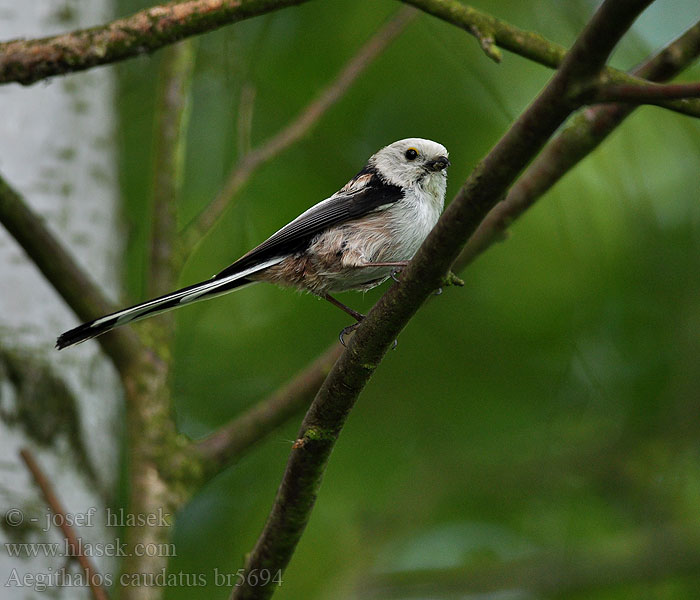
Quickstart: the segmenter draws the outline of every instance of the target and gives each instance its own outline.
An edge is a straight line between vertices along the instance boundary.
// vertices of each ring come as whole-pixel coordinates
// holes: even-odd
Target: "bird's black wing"
[[[403,190],[398,186],[385,182],[372,167],[366,167],[336,194],[312,207],[225,269],[216,275],[215,279],[223,278],[250,268],[261,262],[280,256],[302,251],[308,246],[315,235],[332,226],[353,220],[386,207],[403,198]]]

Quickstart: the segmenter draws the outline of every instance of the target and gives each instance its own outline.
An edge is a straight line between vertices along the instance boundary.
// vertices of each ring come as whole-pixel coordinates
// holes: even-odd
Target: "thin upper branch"
[[[482,38],[486,35],[497,46],[550,68],[558,68],[566,54],[566,48],[548,40],[539,34],[521,29],[491,15],[455,0],[400,0],[438,18],[463,29],[476,37],[483,46]],[[676,112],[700,118],[700,101],[678,101],[665,99],[655,104]],[[607,66],[603,71],[606,79],[612,83],[644,84],[644,81],[634,76]]]
[[[469,240],[455,264],[455,271],[463,269],[485,250],[496,241],[502,239],[506,229],[581,160],[596,148],[637,107],[633,105],[612,104],[597,106],[585,109],[576,114],[559,134],[549,142],[509,191],[505,199],[492,209]],[[663,81],[672,78],[700,56],[700,21],[659,52],[634,70],[634,75],[654,81]]]
[[[356,399],[400,331],[434,290],[457,257],[462,246],[488,211],[503,195],[507,188],[573,109],[567,97],[569,88],[599,73],[613,47],[651,0],[607,0],[592,18],[562,63],[561,67],[539,96],[476,168],[404,272],[400,282],[389,289],[363,321],[321,388],[304,419],[269,517],[262,533],[246,562],[247,573],[264,568],[283,569],[288,563],[309,517],[330,452]],[[269,586],[251,586],[244,573],[242,586],[234,588],[231,597],[236,600],[270,597],[274,590]]]
[[[658,82],[668,81],[700,56],[700,21],[698,21],[675,40],[662,49],[654,56],[634,69],[633,74],[638,77]]]
[[[501,48],[543,65],[554,69],[558,67],[566,54],[566,48],[548,40],[542,35],[529,31],[521,29],[478,9],[454,0],[400,0],[438,18],[454,25],[477,37],[483,49],[482,38],[487,37],[490,42]]]
[[[41,218],[25,202],[18,193],[0,176],[0,221],[19,244],[57,292],[82,321],[87,321],[112,312],[114,308],[96,285],[68,253],[65,248],[50,231]],[[124,372],[137,361],[143,349],[134,332],[128,328],[122,328],[100,337],[97,341],[119,371]]]
[[[333,81],[311,102],[302,111],[296,118],[283,129],[256,148],[244,155],[243,159],[231,170],[224,185],[218,194],[202,212],[195,222],[186,230],[183,243],[185,253],[189,253],[201,238],[208,232],[225,210],[236,193],[244,186],[255,170],[278,155],[307,134],[326,112],[342,98],[358,78],[369,66],[405,28],[417,13],[414,9],[404,7],[384,26],[373,35],[346,64]]]
[[[187,37],[211,31],[223,26],[279,9],[304,3],[309,0],[185,0],[180,2],[155,6],[104,25],[40,39],[30,40],[17,39],[0,44],[0,83],[18,82],[24,84],[30,84],[45,78],[79,71],[152,52]]]
[[[662,100],[677,99],[700,98],[700,82],[680,83],[661,85],[647,84],[643,85],[625,84],[604,84],[594,87],[590,92],[584,93],[582,98],[587,104],[600,103],[622,102],[636,104],[657,104]]]
[[[18,39],[0,43],[0,84],[14,82],[29,84],[50,77],[83,70],[152,52],[187,37],[211,31],[222,26],[286,7],[303,3],[309,0],[184,0],[178,3],[156,6],[104,25],[40,39],[28,40]],[[500,60],[499,46],[543,65],[556,69],[566,52],[565,48],[547,40],[541,35],[520,29],[490,15],[454,0],[400,0],[464,29],[476,37],[485,53],[496,62]],[[657,104],[665,108],[693,116],[700,116],[700,102],[680,102],[665,100]],[[605,71],[612,81],[631,83],[635,80],[620,71],[609,68]]]
[[[83,546],[77,536],[56,493],[52,484],[41,468],[31,452],[25,448],[20,451],[20,455],[30,473],[39,487],[46,502],[54,514],[61,518],[57,520],[70,549],[70,555],[76,557],[85,574],[92,596],[94,600],[108,600],[108,596],[102,584],[103,578],[99,573],[88,556],[80,550]]]

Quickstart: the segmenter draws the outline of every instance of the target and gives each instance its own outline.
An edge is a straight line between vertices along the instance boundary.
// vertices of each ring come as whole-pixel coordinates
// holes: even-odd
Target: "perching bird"
[[[343,330],[346,334],[359,323],[364,316],[331,297],[329,293],[350,290],[368,290],[382,283],[411,259],[438,219],[443,207],[446,188],[446,169],[450,164],[447,150],[440,144],[426,139],[408,138],[386,146],[371,157],[364,168],[339,191],[310,208],[259,245],[212,278],[83,324],[62,334],[55,345],[60,349],[88,340],[118,327],[186,304],[224,294],[250,283],[264,281],[305,290],[328,300],[356,319],[357,323]]]

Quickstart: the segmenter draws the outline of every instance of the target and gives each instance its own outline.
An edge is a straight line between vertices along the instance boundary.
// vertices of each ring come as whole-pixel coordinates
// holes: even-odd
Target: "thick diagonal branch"
[[[607,0],[599,9],[565,58],[561,67],[539,96],[473,172],[405,271],[400,283],[391,287],[370,312],[325,381],[304,419],[269,517],[262,533],[248,558],[242,586],[234,588],[231,597],[236,600],[270,597],[274,590],[271,586],[251,586],[245,574],[262,569],[282,569],[286,567],[309,518],[331,450],[356,399],[400,331],[439,284],[467,239],[474,231],[481,220],[503,195],[508,187],[574,108],[567,99],[569,90],[599,73],[616,43],[651,0]]]
[[[575,116],[563,131],[547,145],[510,190],[505,200],[492,209],[471,237],[455,264],[454,270],[459,272],[503,235],[505,229],[584,157],[597,147],[636,107],[613,105],[587,109]],[[211,473],[224,468],[274,428],[285,421],[278,416],[290,417],[295,414],[291,407],[299,410],[309,395],[313,396],[322,384],[328,371],[316,368],[322,357],[307,365],[292,381],[304,381],[304,386],[289,384],[269,398],[262,401],[197,444],[198,450],[209,460]],[[675,76],[695,60],[700,53],[700,23],[699,22],[633,71],[635,75],[654,81],[665,81]],[[331,356],[338,345],[332,345],[322,356]],[[249,435],[250,421],[255,423],[256,436]],[[284,398],[284,402],[278,402],[279,398]]]

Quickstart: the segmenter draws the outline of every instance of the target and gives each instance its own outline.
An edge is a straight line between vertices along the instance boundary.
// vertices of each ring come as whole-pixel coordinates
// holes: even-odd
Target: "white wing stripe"
[[[204,283],[198,288],[186,292],[180,300],[180,304],[184,304],[195,300],[209,291],[217,288],[233,281],[240,279],[274,265],[282,261],[286,257],[276,257],[272,259],[256,265],[238,273],[219,279],[214,280]]]
[[[166,303],[178,298],[181,305],[195,301],[208,292],[215,289],[259,271],[282,261],[285,257],[276,257],[239,272],[220,279],[214,279],[204,282],[199,286],[193,289],[182,291],[160,298],[145,302],[136,306],[106,316],[96,320],[89,326],[92,328],[97,328],[104,323],[116,318],[116,326],[132,320],[140,314],[149,310],[155,306]]]

